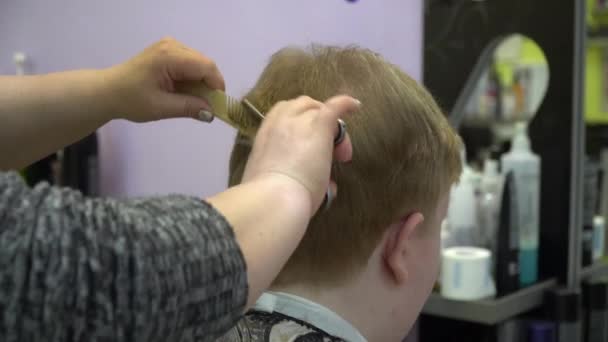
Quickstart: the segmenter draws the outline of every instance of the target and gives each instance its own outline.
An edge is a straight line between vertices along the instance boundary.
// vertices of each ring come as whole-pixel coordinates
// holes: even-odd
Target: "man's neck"
[[[363,291],[357,286],[353,286],[334,288],[315,288],[304,285],[290,285],[281,287],[272,287],[272,291],[284,292],[304,298],[323,306],[331,310],[347,321],[352,325],[369,341],[383,341],[382,334],[377,333],[381,328],[376,324],[380,322],[370,318],[379,316],[374,314],[375,307],[373,302],[374,298],[367,291]]]

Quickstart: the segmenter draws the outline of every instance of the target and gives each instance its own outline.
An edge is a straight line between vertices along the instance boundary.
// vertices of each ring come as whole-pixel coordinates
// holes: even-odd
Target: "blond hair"
[[[459,153],[461,142],[432,97],[424,88],[394,65],[389,63],[372,51],[356,47],[313,46],[309,49],[285,48],[274,54],[254,87],[245,97],[262,111],[267,112],[274,103],[304,95],[323,101],[337,94],[348,94],[362,101],[361,109],[346,119],[354,150],[352,162],[334,165],[332,173],[339,187],[339,196],[328,211],[321,211],[313,218],[301,243],[287,263],[275,283],[311,282],[323,284],[341,282],[363,267],[388,226],[408,214],[417,211],[427,215],[436,209],[440,196],[448,191],[461,173]],[[240,182],[251,148],[245,144],[236,143],[231,154],[229,186]],[[243,140],[244,136],[237,136],[237,142]]]

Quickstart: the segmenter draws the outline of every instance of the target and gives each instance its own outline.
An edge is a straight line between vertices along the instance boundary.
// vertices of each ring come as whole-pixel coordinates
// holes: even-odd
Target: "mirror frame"
[[[482,51],[477,61],[465,83],[461,91],[458,95],[456,101],[449,114],[448,118],[451,125],[458,131],[467,113],[465,109],[470,98],[474,93],[480,78],[486,70],[492,66],[494,54],[497,47],[512,35],[504,35],[496,38],[489,43]]]

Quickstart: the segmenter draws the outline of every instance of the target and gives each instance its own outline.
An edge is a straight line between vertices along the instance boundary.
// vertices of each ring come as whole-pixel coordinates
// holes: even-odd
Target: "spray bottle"
[[[502,156],[501,160],[503,173],[513,172],[517,193],[515,200],[518,214],[517,221],[520,231],[519,257],[520,275],[520,285],[525,286],[535,283],[538,278],[539,217],[540,168],[540,157],[532,152],[530,146],[530,141],[527,135],[526,122],[516,122],[515,127],[515,132],[512,142],[511,150]]]

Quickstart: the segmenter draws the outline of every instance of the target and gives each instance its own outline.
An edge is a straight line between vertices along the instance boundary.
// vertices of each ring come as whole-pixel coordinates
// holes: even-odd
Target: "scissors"
[[[338,132],[334,140],[334,146],[338,146],[344,139],[346,135],[346,123],[342,119],[338,118],[337,120],[338,124]],[[332,203],[335,198],[335,193],[334,195],[332,191],[330,186],[328,186],[325,196],[324,203],[325,201],[324,210],[328,210]],[[250,111],[263,120],[265,117],[249,100],[245,99],[242,102]]]
[[[346,135],[346,123],[341,119],[339,118],[337,119],[338,123],[338,132],[335,138],[334,139],[334,146],[336,146],[340,144],[344,139]],[[263,120],[265,117],[249,100],[245,99],[242,102],[249,110],[261,119]]]

